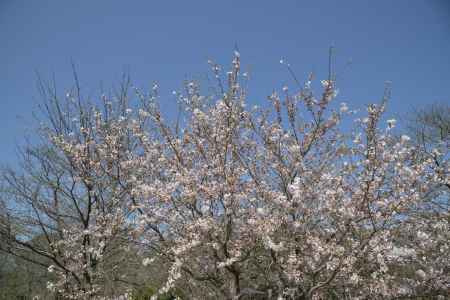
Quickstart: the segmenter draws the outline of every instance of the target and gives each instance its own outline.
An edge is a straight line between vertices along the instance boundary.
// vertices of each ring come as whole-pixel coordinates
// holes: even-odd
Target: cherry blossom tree
[[[6,173],[7,189],[17,202],[14,218],[33,229],[6,235],[12,247],[23,247],[33,250],[24,236],[35,234],[36,228],[47,237],[46,249],[35,251],[48,258],[54,278],[49,287],[69,299],[101,299],[108,296],[104,283],[110,280],[133,287],[117,249],[136,255],[142,267],[156,269],[164,278],[154,299],[161,295],[192,299],[393,299],[413,297],[449,297],[450,284],[448,251],[450,246],[448,207],[440,209],[434,218],[416,218],[435,187],[448,185],[448,164],[436,173],[436,155],[446,157],[448,149],[431,150],[435,156],[424,157],[408,135],[396,136],[394,119],[383,121],[389,95],[389,88],[378,104],[369,105],[365,114],[350,110],[346,103],[337,103],[337,87],[333,73],[321,82],[321,94],[314,93],[312,77],[292,91],[286,87],[268,97],[268,105],[248,107],[245,74],[241,74],[240,54],[235,52],[230,71],[224,75],[217,63],[209,62],[217,82],[217,93],[203,95],[199,82],[188,81],[183,92],[176,93],[180,110],[177,120],[165,119],[161,112],[157,85],[148,93],[135,89],[131,97],[126,84],[116,97],[103,97],[99,104],[80,101],[78,88],[68,94],[65,107],[56,100],[46,107],[49,124],[43,132],[44,146],[37,155],[29,153],[37,161],[25,168],[26,174],[19,177],[14,172]],[[345,119],[356,119],[351,126],[343,125]],[[124,277],[109,278],[113,271]]]
[[[0,249],[24,259],[29,260],[32,255],[41,259],[31,259],[35,263],[47,268],[55,280],[48,282],[48,289],[68,299],[88,299],[99,296],[106,297],[111,293],[115,294],[123,284],[129,285],[124,276],[116,271],[127,259],[122,254],[124,250],[129,251],[127,217],[129,213],[127,209],[126,189],[122,181],[120,163],[133,146],[132,140],[127,138],[125,101],[128,84],[125,80],[114,104],[103,100],[103,112],[82,100],[78,80],[76,88],[68,92],[64,101],[58,99],[53,88],[41,83],[41,91],[46,100],[41,108],[46,121],[39,130],[42,144],[25,146],[22,153],[22,162],[20,170],[8,169],[4,170],[3,177],[5,183],[4,194],[4,202],[9,204],[5,218],[9,221],[2,224],[1,232],[3,242]],[[36,242],[36,235],[41,238]]]

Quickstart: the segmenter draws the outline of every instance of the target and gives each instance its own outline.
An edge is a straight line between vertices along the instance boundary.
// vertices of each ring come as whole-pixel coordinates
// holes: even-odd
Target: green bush
[[[151,286],[147,286],[145,287],[139,288],[134,290],[132,295],[132,299],[135,300],[148,300],[154,295],[157,293],[157,288]],[[158,296],[157,300],[171,300],[176,298],[177,296],[181,299],[183,299],[182,293],[181,291],[177,289],[168,293]]]

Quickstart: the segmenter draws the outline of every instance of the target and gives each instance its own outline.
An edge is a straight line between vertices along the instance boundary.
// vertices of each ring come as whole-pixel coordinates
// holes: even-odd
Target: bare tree
[[[446,155],[450,146],[450,105],[445,103],[436,103],[423,108],[413,110],[406,118],[406,129],[413,138],[424,157],[433,159],[435,165],[435,169],[438,175],[447,179],[443,184],[450,190],[450,183],[448,182],[449,174],[449,157]]]

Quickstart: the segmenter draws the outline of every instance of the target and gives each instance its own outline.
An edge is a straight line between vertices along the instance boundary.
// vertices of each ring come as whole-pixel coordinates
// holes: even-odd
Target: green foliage
[[[33,296],[41,295],[41,299],[52,299],[46,288],[46,282],[50,279],[46,269],[42,267],[26,261],[24,260],[18,259],[10,255],[0,252],[0,300],[21,299],[32,299]]]
[[[146,287],[139,288],[134,290],[132,295],[132,299],[135,300],[148,300],[154,295],[157,293],[158,288],[150,286],[146,286]],[[178,297],[179,299],[183,299],[183,294],[181,290],[177,289],[176,290],[169,292],[169,293],[158,296],[157,300],[172,300]]]

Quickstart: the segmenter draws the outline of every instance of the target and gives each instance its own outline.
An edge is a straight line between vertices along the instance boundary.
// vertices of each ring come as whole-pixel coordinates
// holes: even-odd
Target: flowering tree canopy
[[[395,134],[395,120],[382,121],[389,94],[388,90],[380,103],[369,105],[364,116],[359,116],[344,103],[335,104],[337,95],[336,82],[332,76],[322,81],[322,92],[316,97],[310,79],[292,93],[287,87],[269,97],[269,105],[249,108],[240,67],[240,55],[236,52],[225,83],[218,65],[210,62],[218,83],[218,93],[204,96],[196,81],[187,82],[184,92],[177,94],[181,110],[177,120],[164,120],[158,100],[157,86],[148,94],[135,88],[133,102],[126,83],[117,95],[92,104],[81,100],[78,88],[68,94],[66,101],[52,100],[45,107],[49,123],[42,131],[43,145],[26,153],[23,172],[9,171],[5,173],[6,193],[16,204],[8,208],[8,220],[2,228],[2,234],[8,242],[4,249],[20,255],[21,251],[34,251],[46,259],[44,264],[54,276],[48,285],[51,290],[69,299],[101,299],[115,296],[131,288],[135,269],[157,268],[158,290],[154,297],[170,293],[184,299],[392,299],[412,297],[450,297],[450,240],[448,139],[426,154],[408,136]],[[35,246],[27,237],[44,235],[43,242]],[[352,126],[342,126],[343,119],[357,117]]]

